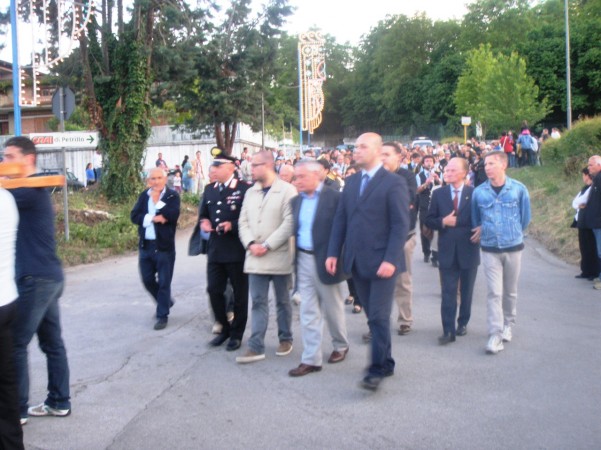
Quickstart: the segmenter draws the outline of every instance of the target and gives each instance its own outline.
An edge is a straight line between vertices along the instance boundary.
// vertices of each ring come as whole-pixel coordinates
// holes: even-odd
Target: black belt
[[[314,251],[312,251],[300,248],[301,247],[297,247],[297,249],[301,252],[311,255],[314,255]]]
[[[144,239],[144,244],[156,244],[156,240],[152,240]]]

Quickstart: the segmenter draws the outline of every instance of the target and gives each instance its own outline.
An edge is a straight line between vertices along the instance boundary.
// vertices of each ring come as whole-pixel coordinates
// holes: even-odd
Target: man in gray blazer
[[[303,346],[301,364],[288,372],[290,376],[297,377],[320,371],[322,367],[322,356],[321,345],[323,329],[323,315],[328,324],[334,349],[327,362],[336,363],[344,360],[349,348],[344,312],[344,305],[340,285],[345,278],[338,267],[333,276],[327,272],[325,264],[329,239],[340,195],[338,191],[328,187],[320,179],[321,166],[316,160],[300,161],[295,168],[295,183],[300,195],[292,199],[292,205],[296,243],[296,266],[298,287],[302,300],[300,307],[300,317]]]

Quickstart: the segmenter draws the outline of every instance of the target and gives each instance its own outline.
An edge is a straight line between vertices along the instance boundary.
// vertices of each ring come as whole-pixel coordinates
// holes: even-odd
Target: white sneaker
[[[593,282],[593,288],[597,290],[601,290],[601,279],[599,278],[595,278]]]
[[[291,299],[294,303],[296,306],[300,305],[301,301],[301,297],[299,293],[297,292],[296,292],[292,295]]]
[[[265,359],[265,355],[264,353],[260,354],[255,352],[251,350],[248,350],[244,355],[236,357],[236,362],[240,364],[245,364],[263,360]]]
[[[503,330],[502,334],[502,338],[503,342],[511,342],[512,338],[512,330],[510,326],[506,325]]]
[[[222,330],[223,327],[221,323],[217,322],[216,321],[213,325],[212,330],[212,334],[220,334]]]
[[[486,347],[486,352],[489,354],[497,354],[498,352],[503,350],[504,348],[501,336],[495,334],[490,337]]]
[[[44,403],[42,403],[36,406],[28,408],[28,412],[29,416],[33,416],[37,417],[48,416],[65,417],[71,414],[71,409],[59,409],[53,408],[49,406]]]

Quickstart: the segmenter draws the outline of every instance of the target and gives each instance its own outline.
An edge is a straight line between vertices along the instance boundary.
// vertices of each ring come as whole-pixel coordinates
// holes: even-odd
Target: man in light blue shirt
[[[303,347],[303,352],[300,366],[289,371],[290,376],[297,377],[320,371],[322,367],[323,354],[321,348],[324,316],[331,334],[333,351],[327,362],[335,364],[344,360],[349,348],[344,311],[344,304],[340,284],[346,278],[339,271],[332,275],[327,273],[325,263],[329,239],[335,214],[340,196],[339,192],[324,185],[320,180],[321,165],[314,161],[300,161],[295,168],[296,186],[300,194],[292,200],[292,205],[297,249],[296,256],[296,268],[298,288],[302,299],[300,306],[300,317]]]

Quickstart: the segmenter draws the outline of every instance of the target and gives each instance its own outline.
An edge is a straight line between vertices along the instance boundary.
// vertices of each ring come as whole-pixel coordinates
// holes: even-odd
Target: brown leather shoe
[[[401,325],[399,330],[398,333],[400,335],[405,335],[411,332],[411,326],[407,325]]]
[[[309,374],[313,372],[317,372],[321,371],[322,367],[320,366],[314,366],[302,363],[298,366],[298,367],[289,371],[289,376],[294,377],[298,377],[303,376]]]
[[[347,349],[340,351],[333,351],[328,360],[328,363],[337,363],[342,361],[345,359],[347,352],[348,354],[349,349],[347,347]]]

